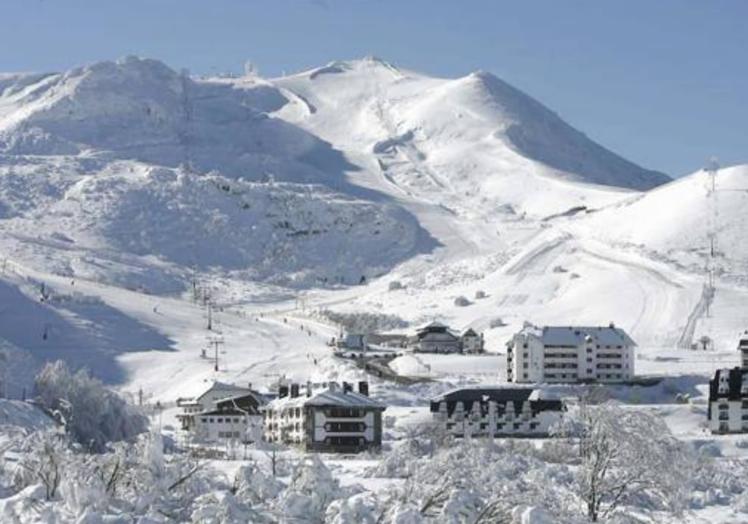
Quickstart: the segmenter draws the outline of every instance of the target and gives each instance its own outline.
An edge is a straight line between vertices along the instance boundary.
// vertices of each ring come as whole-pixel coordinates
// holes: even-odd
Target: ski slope
[[[389,313],[413,325],[439,318],[461,329],[472,327],[485,331],[489,352],[502,354],[505,340],[525,322],[605,324],[614,320],[639,342],[642,374],[693,372],[692,353],[681,349],[705,334],[720,348],[698,369],[704,378],[717,366],[732,365],[734,340],[748,323],[739,306],[746,294],[746,255],[740,241],[744,223],[745,166],[720,170],[714,195],[708,191],[703,173],[662,185],[668,178],[631,164],[585,137],[544,106],[489,73],[477,72],[459,79],[436,78],[399,68],[377,58],[339,62],[281,78],[193,78],[154,60],[129,58],[51,74],[3,75],[0,80],[0,288],[3,301],[0,337],[15,363],[14,388],[18,396],[42,361],[61,358],[130,393],[140,390],[164,402],[195,393],[212,379],[269,386],[283,375],[301,380],[356,376],[360,371],[332,357],[326,343],[339,329],[319,320],[318,310]],[[500,357],[455,366],[430,362],[440,382],[492,382],[503,377]],[[703,295],[706,228],[717,219],[720,276],[711,319],[706,319]],[[216,304],[214,330],[207,330],[207,309],[193,300],[192,286],[208,289]],[[219,335],[219,372],[206,348]],[[411,403],[419,392],[400,391],[402,402]],[[462,295],[472,303],[464,308],[454,304]],[[404,289],[389,291],[392,280],[401,281]]]

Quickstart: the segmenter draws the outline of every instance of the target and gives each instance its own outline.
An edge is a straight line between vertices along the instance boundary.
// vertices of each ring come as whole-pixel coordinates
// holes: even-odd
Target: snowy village
[[[583,2],[473,3],[318,0],[307,2],[154,2],[10,2],[0,7],[0,93],[0,524],[589,524],[744,524],[748,522],[748,137],[746,5],[740,2]]]

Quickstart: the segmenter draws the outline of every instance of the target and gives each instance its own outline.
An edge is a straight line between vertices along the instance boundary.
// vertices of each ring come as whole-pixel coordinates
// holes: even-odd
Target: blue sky
[[[159,58],[175,68],[186,67],[197,73],[241,71],[243,62],[251,59],[263,75],[272,76],[320,65],[332,60],[375,54],[400,66],[442,76],[460,76],[478,69],[488,70],[540,100],[590,137],[639,164],[677,176],[699,169],[713,155],[723,164],[748,163],[748,1],[740,0],[525,0],[521,1],[371,0],[126,0],[0,0],[0,71],[49,71],[130,54]]]

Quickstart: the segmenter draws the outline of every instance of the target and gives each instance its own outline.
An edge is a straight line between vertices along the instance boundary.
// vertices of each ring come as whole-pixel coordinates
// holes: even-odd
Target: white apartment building
[[[368,383],[359,381],[359,392],[354,392],[351,384],[345,383],[341,386],[335,383],[329,383],[325,389],[315,392],[308,387],[305,395],[300,394],[299,384],[291,384],[290,388],[283,386],[279,392],[279,397],[271,402],[263,409],[264,421],[264,437],[266,441],[300,446],[307,451],[344,452],[355,452],[381,447],[382,431],[382,413],[387,407],[368,397]]]
[[[259,394],[251,389],[251,384],[246,387],[215,381],[205,390],[199,395],[193,398],[178,398],[176,404],[182,409],[182,413],[178,414],[177,417],[180,421],[183,430],[190,430],[194,429],[196,422],[195,416],[200,413],[210,411],[214,409],[217,401],[233,397],[238,397],[243,395],[254,394],[259,398]]]
[[[507,343],[507,381],[517,383],[562,383],[593,382],[612,383],[629,381],[635,377],[635,343],[624,330],[611,324],[606,327],[557,326],[538,327],[528,324]]]

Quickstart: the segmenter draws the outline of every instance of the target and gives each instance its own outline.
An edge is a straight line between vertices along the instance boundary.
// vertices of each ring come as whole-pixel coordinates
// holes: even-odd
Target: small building
[[[177,406],[181,408],[183,413],[176,415],[181,424],[181,428],[188,431],[193,430],[195,426],[195,415],[208,411],[214,410],[216,402],[223,399],[240,397],[244,395],[252,394],[264,400],[264,397],[256,391],[252,390],[251,383],[246,387],[215,381],[202,393],[196,397],[192,398],[181,398],[177,399]]]
[[[407,347],[408,341],[408,336],[401,334],[386,334],[373,333],[366,335],[366,342],[367,346],[373,346],[382,348],[401,349]]]
[[[709,384],[709,394],[708,415],[709,427],[712,433],[748,433],[748,370],[737,367],[732,369],[719,369]]]
[[[476,354],[484,352],[484,338],[482,334],[478,334],[474,329],[469,328],[461,335],[460,340],[462,352],[467,353]]]
[[[360,351],[382,350],[406,348],[408,339],[407,335],[393,334],[380,334],[376,333],[362,334],[351,334],[349,333],[339,339],[336,345],[339,350]]]
[[[567,383],[588,382],[619,383],[634,379],[635,343],[624,330],[611,323],[608,327],[556,326],[539,327],[528,324],[507,343],[507,381],[517,383]]]
[[[298,446],[307,451],[338,452],[356,452],[381,448],[382,430],[382,413],[387,407],[368,396],[368,382],[359,382],[357,393],[349,383],[328,383],[326,387],[314,393],[309,385],[304,395],[300,395],[300,385],[281,386],[278,398],[272,401],[263,409],[264,423],[264,437],[266,441]]]
[[[414,352],[431,353],[461,353],[462,349],[461,338],[449,329],[449,327],[441,323],[434,321],[419,329],[411,340],[411,346]]]
[[[264,397],[253,393],[217,400],[214,404],[214,408],[199,413],[194,416],[194,434],[196,438],[209,442],[215,442],[228,439],[247,443],[256,441],[261,437],[262,425],[262,408],[266,403]]]
[[[544,398],[545,393],[538,389],[512,387],[496,388],[467,388],[450,391],[433,399],[430,407],[433,417],[447,434],[460,438],[467,436],[484,437],[547,437],[553,425],[561,421],[564,409],[563,402],[556,398]]]
[[[358,351],[365,351],[367,344],[366,339],[366,335],[362,334],[351,334],[349,333],[340,339],[337,345],[338,349],[342,349]]]

